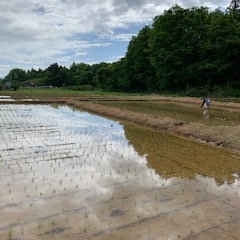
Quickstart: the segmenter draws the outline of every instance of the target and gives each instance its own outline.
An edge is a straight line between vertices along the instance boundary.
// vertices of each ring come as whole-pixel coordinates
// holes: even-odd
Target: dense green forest
[[[107,91],[135,92],[176,93],[181,93],[192,96],[200,96],[207,93],[211,93],[220,96],[233,96],[240,97],[240,0],[233,0],[225,11],[218,9],[210,12],[208,8],[202,7],[196,7],[185,9],[177,5],[167,10],[161,15],[154,17],[152,26],[146,26],[139,32],[137,36],[132,37],[126,53],[124,57],[118,61],[113,63],[102,63],[91,65],[84,63],[74,63],[68,68],[54,63],[44,70],[40,69],[38,70],[32,69],[27,72],[21,69],[12,69],[2,82],[11,80],[14,85],[20,85],[24,82],[35,82],[38,86],[49,85],[81,90],[98,88]]]

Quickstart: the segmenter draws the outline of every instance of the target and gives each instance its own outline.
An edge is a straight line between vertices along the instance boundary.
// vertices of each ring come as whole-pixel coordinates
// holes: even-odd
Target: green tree
[[[125,58],[125,78],[127,81],[126,90],[131,91],[145,91],[152,90],[156,87],[154,82],[155,78],[155,70],[149,60],[149,42],[150,33],[151,29],[147,26],[140,31],[138,35],[133,37],[129,44],[127,52]]]
[[[61,79],[58,78],[58,73],[60,69],[59,65],[57,64],[59,63],[53,63],[55,64],[51,64],[46,70],[44,74],[45,81],[47,85],[57,86],[58,87],[62,85]]]
[[[229,7],[228,6],[228,10],[230,13],[231,14],[237,19],[240,20],[240,0],[232,0]]]
[[[112,82],[114,82],[114,84],[112,84],[114,87],[114,91],[120,91],[124,92],[129,91],[129,80],[126,73],[127,65],[126,59],[125,57],[111,64],[112,70],[111,74]]]
[[[70,85],[93,85],[93,80],[95,72],[93,70],[92,72],[91,66],[85,63],[78,63],[80,64],[73,63],[70,67],[70,74],[71,78]]]
[[[210,14],[210,23],[208,26],[207,35],[207,39],[202,45],[202,72],[208,80],[208,85],[210,85],[210,90],[215,86],[222,86],[227,85],[236,86],[239,81],[240,77],[239,67],[240,51],[240,26],[239,22],[235,20],[231,14],[225,14],[220,11],[215,11]]]
[[[97,70],[96,76],[95,78],[95,82],[97,82],[97,86],[106,91],[109,91],[114,90],[115,86],[112,76],[112,71],[111,64],[104,64],[104,66],[103,66]]]
[[[14,68],[16,69],[12,69],[4,79],[5,82],[10,82],[10,85],[13,86],[13,85],[17,86],[21,84],[23,82],[27,80],[27,76],[26,71],[23,70],[18,68]]]
[[[177,5],[164,12],[162,16],[157,16],[154,20],[152,32],[149,43],[150,43],[150,59],[152,64],[156,70],[158,81],[158,88],[161,90],[184,90],[198,84],[199,79],[198,64],[199,59],[200,43],[206,39],[206,26],[208,19],[208,12],[207,8],[200,7],[202,8],[183,9]]]
[[[60,83],[61,86],[68,86],[70,81],[69,78],[70,80],[69,74],[69,70],[65,67],[60,66],[60,68],[56,76],[56,79],[58,79]]]

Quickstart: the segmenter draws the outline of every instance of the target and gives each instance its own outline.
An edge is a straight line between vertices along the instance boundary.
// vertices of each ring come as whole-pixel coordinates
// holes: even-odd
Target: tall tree
[[[152,65],[149,59],[149,40],[151,29],[146,25],[138,34],[138,35],[133,37],[129,44],[125,59],[125,63],[126,79],[128,80],[128,84],[127,89],[130,91],[141,91],[139,92],[156,89],[154,84],[155,76],[155,70]]]
[[[60,87],[62,83],[61,84],[61,80],[57,77],[58,73],[58,72],[60,68],[58,64],[59,63],[53,63],[55,64],[51,64],[46,70],[44,75],[45,77],[46,84],[54,86]]]
[[[97,71],[95,79],[95,83],[96,81],[98,85],[96,85],[106,91],[109,91],[114,90],[114,82],[112,76],[112,71],[111,64],[104,64],[104,66],[103,66],[97,70]]]
[[[228,10],[230,13],[231,14],[236,18],[239,20],[240,20],[240,0],[232,0],[229,7],[228,6]]]
[[[202,45],[201,53],[202,61],[202,72],[208,80],[208,84],[212,89],[214,86],[235,85],[237,80],[239,83],[240,75],[239,76],[240,69],[239,65],[240,53],[240,22],[236,21],[231,14],[225,14],[222,12],[217,10],[217,11],[210,13],[210,23],[208,26],[207,35],[207,39]]]
[[[113,81],[113,86],[115,86],[115,91],[123,91],[121,92],[129,91],[129,81],[127,77],[126,71],[127,67],[126,58],[122,58],[116,62],[112,63],[112,76],[111,74]]]
[[[91,70],[91,66],[85,63],[82,62],[77,64],[75,63],[73,63],[70,68],[71,84],[72,85],[92,85],[93,78],[94,76],[92,71]]]
[[[150,43],[150,60],[156,70],[158,81],[158,88],[161,90],[184,90],[197,84],[198,78],[198,67],[199,45],[201,41],[204,41],[206,33],[205,32],[205,28],[207,20],[208,12],[207,8],[200,8],[184,9],[177,5],[164,12],[164,14],[156,17],[153,23],[153,27],[149,43]]]
[[[58,79],[60,83],[60,86],[68,86],[70,81],[69,78],[70,80],[69,75],[69,70],[65,67],[60,66],[59,70],[56,76],[56,79]]]
[[[16,69],[12,69],[9,73],[4,79],[5,81],[9,81],[13,83],[11,84],[19,84],[26,80],[27,80],[27,76],[26,71],[23,70],[18,68],[14,68]]]

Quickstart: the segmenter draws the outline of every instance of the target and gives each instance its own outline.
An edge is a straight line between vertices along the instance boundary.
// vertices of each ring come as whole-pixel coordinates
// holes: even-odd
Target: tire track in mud
[[[101,235],[111,234],[112,233],[121,230],[125,230],[125,229],[134,227],[143,223],[144,223],[159,219],[159,218],[168,216],[174,213],[180,212],[197,206],[206,203],[207,203],[212,200],[207,198],[200,201],[197,201],[184,206],[178,209],[170,210],[171,211],[162,212],[154,216],[152,216],[140,219],[141,220],[136,221],[126,224],[119,226],[115,228],[111,228],[106,230],[99,231],[96,233],[92,235],[97,237]],[[222,226],[222,225],[230,223],[240,219],[240,217],[235,217],[237,218],[233,218],[229,221],[226,221],[222,223],[209,228],[202,231],[196,234],[189,236],[190,237],[197,236],[206,231],[208,231],[211,229]],[[183,239],[190,239],[187,237],[185,238],[180,238]],[[232,208],[235,209],[235,206]]]
[[[240,222],[240,217],[235,217],[237,218],[232,218],[231,220],[223,222],[219,224],[215,225],[203,230],[193,234],[189,234],[189,235],[183,238],[180,239],[185,240],[194,240],[194,238],[209,232],[210,231],[214,229],[217,229],[222,230],[226,235],[226,231],[222,229],[223,226],[227,224],[233,223]],[[229,233],[228,233],[229,235],[231,234]],[[199,238],[195,238],[197,239]],[[235,240],[235,237],[234,238]]]
[[[162,212],[154,216],[143,218],[138,221],[131,222],[117,227],[107,229],[107,230],[98,231],[98,232],[92,234],[93,236],[97,236],[104,235],[111,232],[122,230],[133,227],[142,223],[158,219],[159,218],[165,216],[188,209],[194,207],[195,207],[211,200],[210,198],[207,198],[200,201],[199,200],[192,203],[188,204],[183,207],[164,212]],[[33,219],[26,221],[22,223],[18,223],[16,222],[9,225],[0,227],[0,231],[5,231],[9,229],[10,228],[26,226],[33,223],[34,222],[38,222],[42,221],[56,217],[58,217],[63,214],[68,215],[81,212],[89,209],[93,206],[95,207],[100,205],[104,205],[109,203],[109,201],[107,201],[102,203],[93,205],[90,207],[84,207],[73,209],[50,215],[41,218]],[[119,198],[118,200],[122,199],[123,198]]]

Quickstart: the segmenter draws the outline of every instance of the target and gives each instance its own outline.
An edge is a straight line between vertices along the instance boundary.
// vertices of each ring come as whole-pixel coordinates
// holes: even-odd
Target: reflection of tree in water
[[[235,178],[232,174],[236,173],[240,174],[240,162],[238,157],[235,157],[230,153],[222,149],[199,143],[179,137],[164,134],[154,130],[138,126],[137,125],[125,124],[124,126],[126,137],[140,155],[146,154],[148,163],[150,167],[154,168],[159,175],[164,178],[179,177],[192,179],[198,174],[208,177],[213,177],[220,184],[227,180],[228,184],[233,182]]]

